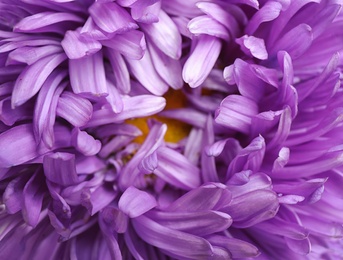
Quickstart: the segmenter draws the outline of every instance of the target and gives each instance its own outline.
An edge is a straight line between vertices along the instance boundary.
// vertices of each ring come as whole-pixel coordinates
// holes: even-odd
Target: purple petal
[[[210,72],[214,65],[219,55],[221,48],[221,44],[220,40],[215,37],[207,35],[201,35],[198,39],[190,56],[186,62],[183,69],[183,78],[185,82],[189,84],[192,88],[196,88],[202,84]]]
[[[125,190],[118,203],[119,209],[129,216],[131,218],[135,218],[139,216],[140,216],[158,205],[154,197],[148,193],[140,190],[132,186]]]
[[[218,183],[210,183],[192,190],[187,193],[172,203],[166,210],[172,212],[190,212],[203,211],[212,210],[219,201],[224,193],[226,186],[222,184]]]
[[[88,55],[91,55],[99,51],[102,47],[102,45],[96,40],[89,38],[82,37],[81,33],[80,35],[80,30],[75,30],[77,31],[67,31],[62,41],[61,40],[61,44],[65,52],[69,59],[78,59]]]
[[[31,112],[33,108],[33,104],[28,102],[20,106],[13,109],[12,110],[11,103],[11,97],[3,98],[0,102],[0,120],[5,124],[9,126],[11,126],[18,121],[19,121],[32,118],[32,114]]]
[[[69,71],[70,81],[74,94],[83,94],[92,97],[107,96],[107,88],[106,81],[105,72],[102,53],[99,52],[95,54],[78,59],[69,60]]]
[[[68,153],[57,152],[57,153],[46,155],[43,160],[44,171],[46,178],[52,182],[65,186],[76,184],[78,181],[78,177],[76,172],[75,163],[75,155]]]
[[[168,85],[174,89],[181,89],[183,85],[182,74],[182,68],[180,62],[171,58],[160,51],[155,45],[151,44],[149,46],[149,50],[151,57],[153,63],[155,67],[157,72],[161,77]]]
[[[250,130],[252,117],[258,114],[258,107],[256,103],[252,100],[243,96],[234,95],[230,95],[224,99],[221,103],[220,107],[216,110],[215,117],[215,122],[222,125],[235,130],[248,134]]]
[[[94,111],[91,119],[85,127],[89,127],[101,125],[116,122],[120,122],[132,118],[146,117],[157,113],[161,111],[165,106],[166,102],[163,97],[158,97],[150,95],[139,95],[141,96],[128,97],[123,99],[123,103],[124,109],[121,113],[115,114],[112,109],[103,109]]]
[[[277,18],[281,12],[282,6],[279,2],[269,1],[271,2],[268,2],[257,12],[255,14],[250,20],[245,30],[246,34],[251,35],[257,30],[262,23],[266,22],[271,21]]]
[[[277,196],[274,192],[266,190],[257,190],[252,192],[251,192],[233,199],[231,204],[227,207],[222,209],[221,210],[229,214],[233,219],[233,227],[244,228],[249,227],[257,224],[258,223],[274,217],[278,210],[279,204]]]
[[[165,227],[176,230],[182,231],[191,234],[199,236],[204,236],[218,232],[224,231],[231,225],[232,221],[231,217],[224,213],[216,211],[192,212],[183,213],[177,212],[166,212],[152,211],[147,214],[147,216]]]
[[[224,248],[228,250],[231,254],[233,258],[246,258],[255,257],[259,255],[260,253],[258,249],[259,248],[257,248],[251,244],[241,240],[235,238],[227,237],[216,235],[212,236],[211,235],[208,239],[211,244],[219,246]]]
[[[167,92],[168,88],[168,86],[158,74],[151,59],[150,54],[147,50],[142,59],[138,60],[133,60],[131,59],[127,60],[128,63],[131,69],[132,74],[133,74],[140,83],[150,92],[155,95],[160,96],[161,96]],[[146,75],[150,75],[147,78]]]
[[[100,216],[106,224],[110,229],[112,232],[112,230],[118,233],[125,233],[127,229],[129,220],[128,218],[123,212],[116,208],[112,206],[109,206],[105,208],[100,212]]]
[[[254,37],[255,36],[249,36],[245,35],[240,38],[236,39],[236,41],[241,47],[244,53],[251,56],[261,60],[265,60],[268,59],[268,55],[265,44],[263,39]]]
[[[64,88],[66,84],[61,84],[61,82],[66,75],[66,72],[53,72],[48,78],[43,85],[37,97],[34,111],[33,122],[33,129],[35,137],[37,144],[42,138],[47,147],[52,147],[54,140],[54,135],[53,126],[55,122],[55,118],[58,99]]]
[[[139,1],[135,2],[141,4],[134,4],[131,9],[131,14],[132,18],[138,22],[143,23],[149,24],[158,22],[159,20],[159,13],[161,9],[161,2],[156,0],[152,1]]]
[[[113,190],[113,187],[102,185],[101,185],[91,192],[88,190],[83,191],[81,195],[81,204],[87,208],[90,215],[92,216],[107,206],[114,200],[117,195],[117,192]]]
[[[71,141],[74,147],[80,152],[86,156],[89,156],[97,154],[100,151],[101,147],[101,143],[99,140],[95,140],[91,135],[84,131],[80,131],[78,128],[74,128],[72,132],[72,139]]]
[[[159,13],[159,22],[150,24],[141,24],[142,29],[153,41],[160,50],[168,56],[174,59],[179,59],[181,55],[181,36],[176,26],[173,21],[162,9]]]
[[[42,150],[37,147],[34,137],[31,124],[25,124],[23,125],[16,126],[0,134],[0,166],[5,168],[13,166],[22,164],[37,157],[43,153],[47,150]]]
[[[60,46],[54,45],[45,45],[47,46],[33,47],[26,47],[26,46],[18,48],[9,53],[8,58],[5,65],[9,65],[19,63],[25,63],[28,65],[30,65],[43,58],[50,55],[60,53],[62,50]]]
[[[133,220],[133,225],[137,233],[143,240],[152,245],[166,251],[166,253],[170,252],[170,253],[179,257],[191,259],[195,259],[208,258],[213,254],[211,245],[204,239],[199,237],[165,227],[150,219],[144,216],[141,216]]]
[[[38,179],[38,175],[39,174],[35,173],[26,184],[23,190],[23,210],[22,208],[23,217],[26,223],[31,226],[34,227],[38,224],[42,208],[42,204],[45,194],[42,189],[44,187],[42,184],[41,180]]]
[[[101,41],[102,44],[120,53],[126,57],[130,59],[138,60],[142,58],[144,55],[146,48],[146,43],[144,34],[140,31],[137,30],[133,30],[122,34],[115,35],[112,39],[106,40]]]
[[[218,22],[214,19],[209,16],[205,15],[201,15],[203,16],[198,16],[194,18],[189,22],[187,26],[191,33],[197,36],[204,34],[209,35],[220,38],[225,40],[229,40],[229,35],[227,30],[225,26]]]
[[[55,68],[66,59],[65,54],[56,54],[44,58],[31,65],[26,67],[20,75],[17,80],[14,87],[12,95],[12,107],[20,106],[36,94],[40,89],[48,77]]]
[[[307,49],[311,46],[313,38],[312,28],[309,25],[305,24],[300,24],[300,25],[294,28],[288,32],[284,34],[282,38],[277,41],[270,49],[270,55],[272,55],[281,50],[288,52],[292,59],[295,59],[302,55]]]
[[[182,155],[172,149],[165,147],[161,147],[157,150],[158,162],[158,166],[155,170],[154,173],[161,178],[167,182],[179,188],[190,190],[195,188],[199,186],[201,182],[200,177],[200,173],[199,169],[190,162]]]
[[[57,109],[56,111],[58,116],[62,117],[76,127],[84,126],[90,119],[92,115],[93,109],[91,102],[87,99],[83,98],[80,96],[68,91],[64,91],[60,97],[58,101]]]
[[[31,16],[26,17],[19,22],[19,23],[15,25],[14,30],[16,32],[43,32],[47,31],[51,32],[51,28],[44,28],[50,25],[52,25],[56,23],[68,21],[68,23],[73,22],[83,22],[82,18],[71,13],[53,12],[41,12],[43,13],[38,13]]]
[[[23,206],[22,202],[23,198],[23,190],[27,181],[28,177],[26,176],[20,176],[16,178],[9,182],[3,194],[2,199],[6,207],[6,211],[10,214],[14,214],[21,210]]]
[[[111,64],[113,72],[114,72],[114,77],[115,85],[121,93],[125,94],[129,93],[131,88],[130,81],[130,77],[128,69],[124,59],[121,54],[113,50],[109,49],[108,49],[106,53],[109,60]]]
[[[104,31],[108,33],[121,33],[138,28],[138,26],[127,12],[126,10],[119,6],[114,2],[101,2],[97,1],[88,9],[95,23]]]

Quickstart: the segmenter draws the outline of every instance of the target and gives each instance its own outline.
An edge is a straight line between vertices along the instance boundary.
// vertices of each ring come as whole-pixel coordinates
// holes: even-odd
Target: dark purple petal
[[[57,152],[59,153],[56,153],[45,155],[43,161],[44,171],[46,178],[52,182],[64,186],[66,186],[78,183],[78,178],[75,167],[75,154]]]

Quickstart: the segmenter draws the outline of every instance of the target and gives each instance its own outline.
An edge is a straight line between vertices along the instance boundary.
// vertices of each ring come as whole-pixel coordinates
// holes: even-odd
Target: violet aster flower
[[[229,1],[131,0],[0,0],[0,189],[2,193],[0,219],[0,256],[9,259],[335,259],[343,255],[342,196],[343,179],[342,122],[343,115],[341,77],[343,41],[341,2],[325,0],[263,1],[233,0]]]

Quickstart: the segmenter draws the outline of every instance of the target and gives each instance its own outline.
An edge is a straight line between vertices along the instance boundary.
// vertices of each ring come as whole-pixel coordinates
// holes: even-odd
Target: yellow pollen
[[[188,135],[191,129],[191,126],[183,122],[173,119],[166,118],[156,115],[142,118],[136,118],[128,120],[125,122],[134,125],[140,129],[143,134],[134,139],[134,142],[143,143],[149,133],[149,129],[147,123],[147,119],[151,118],[155,119],[167,125],[167,131],[165,135],[165,141],[168,142],[177,143]],[[166,106],[164,110],[181,108],[185,107],[187,102],[186,98],[183,93],[179,90],[175,90],[171,89],[163,96],[166,100]]]

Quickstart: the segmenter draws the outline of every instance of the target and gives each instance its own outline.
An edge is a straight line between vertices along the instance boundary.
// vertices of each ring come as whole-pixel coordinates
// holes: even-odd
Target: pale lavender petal
[[[174,59],[179,59],[181,55],[181,36],[176,26],[171,18],[162,10],[159,13],[159,22],[150,24],[141,24],[142,29],[153,41],[160,50],[168,56]]]
[[[140,216],[158,205],[154,197],[150,194],[144,191],[142,191],[132,186],[131,186],[125,190],[123,194],[120,198],[118,204],[119,209],[129,216],[131,218],[135,218],[139,216]]]
[[[185,82],[189,84],[192,88],[196,88],[202,84],[210,72],[214,65],[219,55],[221,48],[221,44],[220,40],[215,37],[207,35],[201,35],[197,40],[193,50],[190,56],[187,60],[184,66],[182,74]]]
[[[96,40],[88,38],[82,37],[81,33],[80,35],[80,30],[75,30],[77,31],[67,31],[62,41],[61,40],[61,44],[65,52],[69,59],[78,59],[88,55],[91,55],[99,51],[102,47],[102,45]]]
[[[118,91],[117,87],[109,80],[107,80],[108,97],[107,95],[106,98],[106,99],[111,106],[113,111],[116,113],[118,113],[122,112],[123,108],[123,103],[122,98]]]
[[[236,39],[236,41],[241,47],[242,51],[246,54],[261,60],[266,60],[268,57],[268,55],[265,44],[263,39],[254,37],[255,36],[249,36],[245,35],[240,38]]]
[[[154,23],[159,21],[159,13],[161,9],[161,2],[157,0],[152,0],[154,1],[138,1],[135,3],[141,3],[132,5],[131,12],[131,14],[132,18],[138,22],[147,24]]]
[[[91,102],[87,99],[81,97],[81,96],[68,91],[64,91],[60,97],[58,101],[57,109],[56,111],[58,116],[62,117],[76,127],[84,126],[90,119],[92,115],[93,110]]]
[[[150,92],[155,95],[160,96],[161,96],[167,92],[168,88],[168,86],[159,75],[157,72],[151,59],[150,52],[146,51],[142,59],[138,60],[129,59],[127,61],[130,67],[132,73],[139,82]],[[150,75],[147,78],[146,75]]]
[[[13,90],[12,97],[12,107],[20,106],[36,94],[40,89],[48,77],[55,68],[66,59],[65,54],[56,54],[44,58],[29,66],[21,73],[16,82]]]
[[[198,36],[204,34],[209,35],[227,40],[229,39],[229,35],[228,31],[226,27],[209,16],[205,15],[201,16],[198,16],[194,18],[189,22],[187,26],[190,31],[193,35]]]
[[[102,53],[99,52],[90,56],[86,56],[82,58],[69,60],[69,71],[70,81],[74,94],[81,94],[92,97],[107,96],[107,88],[106,81],[105,72]]]
[[[106,40],[101,41],[102,44],[120,53],[126,57],[130,59],[134,59],[137,60],[141,59],[144,55],[146,48],[146,43],[144,34],[140,31],[136,30],[134,30],[121,34],[115,35],[112,39]]]
[[[126,10],[119,6],[114,2],[101,2],[97,1],[88,9],[95,23],[104,31],[108,33],[120,33],[138,28],[138,26],[126,11]]]
[[[181,109],[165,110],[160,113],[161,116],[178,120],[194,126],[200,128],[204,128],[206,123],[206,114],[204,114],[192,108],[183,108]]]
[[[45,156],[43,160],[44,172],[47,179],[54,183],[67,186],[78,183],[78,177],[76,172],[75,163],[75,156],[74,154],[58,152],[58,153],[49,154]]]
[[[153,63],[155,67],[157,72],[161,77],[168,85],[174,89],[178,89],[182,88],[183,84],[184,84],[182,78],[182,68],[180,62],[176,60],[171,58],[160,51],[154,44],[150,44],[149,46],[149,50],[151,57]]]
[[[90,135],[88,133],[77,128],[74,128],[72,132],[72,138],[71,142],[76,149],[77,150],[86,156],[89,156],[97,154],[100,151],[101,147],[101,142],[98,140],[96,140]]]

